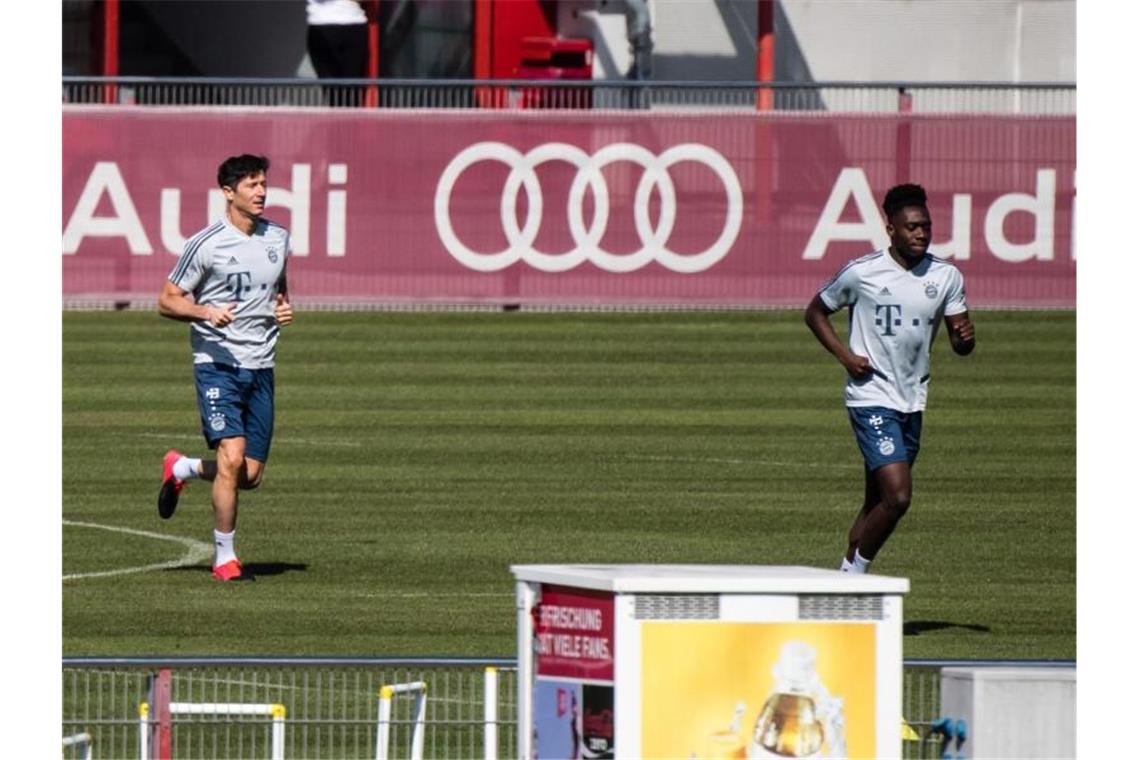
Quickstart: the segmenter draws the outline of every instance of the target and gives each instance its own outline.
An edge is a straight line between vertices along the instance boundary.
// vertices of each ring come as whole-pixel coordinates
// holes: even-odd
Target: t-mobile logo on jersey
[[[901,326],[902,322],[901,318],[902,310],[901,305],[895,304],[876,304],[875,309],[876,317],[875,326],[883,328],[882,334],[888,336],[892,336],[896,334],[892,328]]]
[[[226,276],[226,281],[232,292],[236,301],[241,301],[243,294],[251,290],[251,284],[252,277],[249,271],[229,273]]]
[[[154,251],[151,241],[156,231],[144,226],[131,193],[115,161],[102,161],[95,164],[67,221],[63,238],[63,252],[67,255],[76,254],[85,237],[119,237],[125,240],[132,255],[151,255]],[[288,219],[279,220],[289,229],[293,256],[310,255],[310,226],[312,203],[312,164],[294,163],[291,169],[289,188],[271,183],[266,197],[266,216],[273,218],[272,206],[288,210]],[[187,239],[180,234],[183,226],[195,229],[221,218],[225,208],[225,199],[220,187],[207,190],[207,219],[183,224],[181,209],[182,190],[178,188],[160,188],[160,216],[157,222],[159,239],[168,254],[180,255]],[[330,257],[344,257],[346,253],[348,164],[331,162],[327,167],[325,254]],[[96,213],[108,205],[111,210],[110,215]],[[152,216],[147,223],[154,225],[155,221]]]

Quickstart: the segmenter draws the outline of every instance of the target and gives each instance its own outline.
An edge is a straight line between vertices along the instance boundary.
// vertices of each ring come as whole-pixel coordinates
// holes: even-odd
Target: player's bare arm
[[[964,356],[972,352],[975,346],[974,326],[968,315],[968,311],[963,313],[945,317],[945,321],[952,349],[959,355]]]
[[[195,303],[189,293],[171,282],[166,280],[158,299],[158,311],[162,316],[181,321],[206,321],[215,327],[222,327],[232,322],[234,304],[227,304],[221,307]]]
[[[850,376],[857,379],[865,377],[871,373],[873,369],[868,358],[852,353],[838,336],[829,319],[831,312],[817,293],[805,311],[805,323],[824,347],[838,359]]]

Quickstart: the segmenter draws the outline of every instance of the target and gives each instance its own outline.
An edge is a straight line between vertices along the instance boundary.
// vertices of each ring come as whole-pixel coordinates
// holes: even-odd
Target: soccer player
[[[157,512],[164,520],[174,514],[183,485],[194,478],[212,481],[215,556],[212,575],[223,582],[243,578],[243,568],[234,551],[239,490],[255,489],[260,484],[269,454],[274,422],[274,378],[275,350],[280,328],[294,320],[286,282],[286,261],[291,251],[288,230],[263,218],[269,163],[265,157],[245,154],[224,160],[216,176],[227,203],[222,218],[190,238],[158,297],[158,311],[164,317],[189,322],[197,396],[203,432],[209,449],[217,451],[215,460],[191,459],[172,449],[164,456]]]
[[[864,502],[848,534],[848,546],[840,570],[864,574],[909,507],[912,496],[911,470],[918,454],[926,399],[931,349],[940,321],[945,321],[950,344],[956,355],[967,356],[975,347],[974,327],[968,314],[963,277],[955,266],[928,253],[931,237],[931,222],[924,188],[911,183],[890,188],[883,201],[890,247],[850,261],[816,295],[805,310],[805,322],[819,341],[842,364],[847,373],[845,401],[853,431],[864,460]],[[844,345],[831,325],[829,315],[846,306],[850,321],[849,345]]]

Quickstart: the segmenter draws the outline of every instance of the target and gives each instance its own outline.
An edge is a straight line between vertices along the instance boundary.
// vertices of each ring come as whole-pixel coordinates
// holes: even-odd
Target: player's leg
[[[262,474],[264,470],[264,463],[256,460],[251,459],[247,456],[238,475],[238,490],[252,490],[257,488],[260,484]],[[196,459],[187,461],[197,464],[198,469],[194,477],[211,482],[215,480],[217,473],[217,462],[213,460]]]
[[[246,443],[245,458],[239,487],[244,490],[256,489],[260,485],[270,451],[274,425],[275,405],[274,400],[275,388],[274,371],[270,369],[253,370],[243,421],[243,426],[246,432]]]
[[[848,550],[840,569],[855,572],[868,572],[871,562],[909,506],[910,500],[910,463],[917,454],[917,440],[912,452],[909,439],[904,428],[907,415],[883,407],[852,407],[847,410],[865,466],[865,494],[863,506],[848,534]]]
[[[224,581],[242,577],[242,567],[233,549],[238,513],[238,490],[243,479],[247,442],[244,418],[252,381],[251,371],[230,365],[200,364],[194,367],[199,393],[199,403],[204,433],[208,444],[216,453],[215,460],[202,462],[198,470],[204,479],[210,480],[214,521],[213,535],[215,548],[214,577]]]
[[[844,557],[846,564],[842,569],[847,569],[847,565],[855,562],[855,555],[860,543],[867,518],[870,513],[879,503],[881,499],[877,480],[872,472],[864,469],[865,490],[863,503],[848,533],[848,546]]]
[[[869,562],[873,560],[910,507],[912,492],[911,468],[909,462],[893,462],[877,469],[874,474],[883,500],[869,512],[864,523],[858,547],[858,553]]]
[[[215,529],[224,532],[231,532],[236,528],[239,483],[244,466],[245,452],[245,438],[239,436],[223,439],[217,446],[217,457],[214,461],[215,471],[211,489]]]
[[[209,363],[194,364],[195,387],[203,434],[210,448],[214,449],[223,437],[243,434],[240,426],[234,427],[234,421],[240,422],[240,411],[242,392],[238,381],[237,368]],[[170,518],[175,512],[180,494],[186,482],[195,479],[214,480],[217,470],[215,461],[189,457],[172,448],[163,457],[162,482],[158,498],[158,513],[164,519]]]
[[[242,576],[242,568],[234,550],[234,542],[238,513],[238,492],[241,473],[244,468],[246,440],[242,435],[219,440],[217,447],[216,470],[212,484],[212,498],[214,521],[214,538],[215,552],[213,574],[220,580],[230,580]]]
[[[919,454],[923,419],[923,412],[904,413],[890,412],[881,432],[880,449],[890,449],[891,461],[876,470],[875,478],[883,500],[869,515],[864,527],[857,556],[865,557],[868,564],[878,553],[910,507],[913,493],[912,470]],[[904,461],[896,461],[901,453]],[[890,445],[884,445],[882,441],[890,441]]]

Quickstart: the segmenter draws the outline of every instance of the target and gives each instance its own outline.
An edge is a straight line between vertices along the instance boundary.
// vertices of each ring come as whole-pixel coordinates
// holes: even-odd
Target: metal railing
[[[517,753],[514,725],[517,713],[513,659],[390,658],[378,659],[330,658],[309,659],[287,658],[80,658],[63,660],[63,736],[89,733],[96,758],[138,758],[143,745],[156,746],[156,740],[144,736],[144,726],[157,726],[161,718],[152,707],[155,690],[165,682],[170,703],[215,705],[278,704],[285,717],[284,758],[363,758],[408,756],[417,733],[412,699],[391,699],[393,687],[422,681],[426,695],[424,720],[419,742],[425,758],[482,758],[488,727],[485,692],[488,668],[496,668],[497,694],[492,725],[500,754],[510,757]],[[167,742],[174,757],[254,759],[270,755],[270,725],[262,715],[214,714],[175,714],[167,717],[170,733]],[[386,686],[390,689],[386,721],[381,721]],[[379,752],[378,734],[387,739],[385,752]]]
[[[155,106],[343,107],[419,109],[687,110],[868,113],[901,112],[925,113],[1076,114],[1076,84],[1067,83],[931,82],[638,82],[623,81],[344,79],[95,77],[66,76],[62,80],[63,104],[121,104]]]
[[[153,742],[143,732],[155,729],[158,718],[149,708],[155,688],[168,688],[170,702],[211,705],[268,704],[279,708],[284,717],[283,757],[289,758],[363,758],[408,756],[416,744],[427,758],[479,758],[491,746],[490,757],[517,756],[517,674],[515,658],[63,658],[62,736],[64,757],[130,758],[140,757],[140,747]],[[271,723],[262,715],[208,713],[204,710],[170,715],[168,743],[173,757],[237,759],[267,757],[274,746]],[[1073,661],[1002,661],[910,660],[904,661],[903,720],[921,738],[903,743],[904,758],[939,758],[940,744],[929,728],[940,716],[940,676],[943,666],[1074,666]],[[422,683],[426,695],[423,727],[417,736],[413,699],[394,699],[386,709],[381,702],[384,687]],[[378,734],[390,743],[380,752]],[[74,740],[80,734],[88,738],[81,744]],[[389,698],[402,689],[388,688]]]

